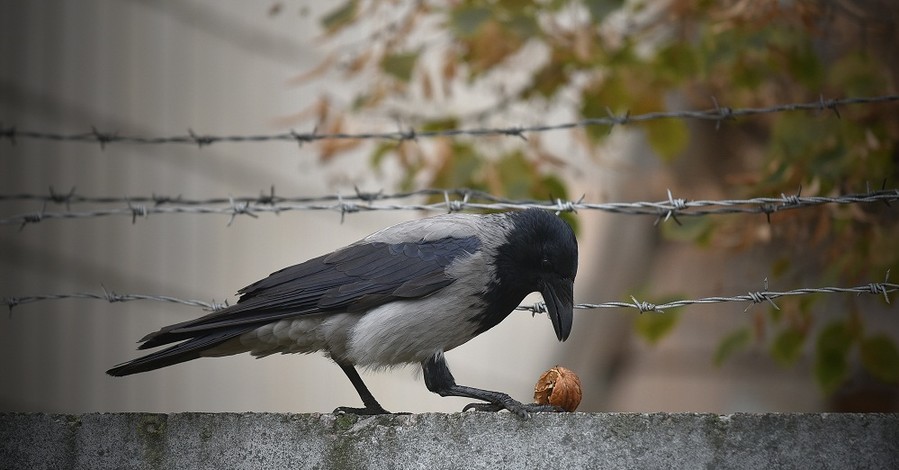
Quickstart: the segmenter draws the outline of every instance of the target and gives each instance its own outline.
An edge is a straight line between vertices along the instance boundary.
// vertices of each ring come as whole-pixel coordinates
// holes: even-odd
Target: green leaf
[[[363,109],[371,108],[377,106],[382,101],[385,95],[377,90],[373,90],[367,93],[364,92],[359,94],[353,99],[350,110],[359,111]]]
[[[384,56],[381,62],[382,69],[388,74],[404,82],[410,81],[419,55],[418,51],[410,53],[393,54]]]
[[[569,83],[569,75],[561,59],[554,55],[550,61],[534,73],[532,77],[531,85],[521,92],[524,99],[539,95],[544,98],[549,98]]]
[[[385,157],[389,154],[397,149],[397,144],[394,142],[382,142],[377,145],[371,156],[371,166],[375,168],[380,167],[383,162]]]
[[[825,76],[825,70],[820,61],[817,54],[812,45],[808,43],[796,45],[794,50],[786,57],[787,61],[787,65],[792,76],[802,83],[807,89],[816,90],[821,88],[823,79]]]
[[[818,336],[816,344],[815,376],[820,386],[828,393],[833,392],[845,379],[848,374],[848,354],[853,341],[853,337],[849,328],[845,322],[837,321],[830,324],[823,329]]]
[[[484,161],[482,157],[473,146],[467,143],[453,142],[451,154],[448,158],[445,158],[435,174],[430,185],[434,187],[449,188],[467,187],[476,189],[480,186],[476,184],[475,178],[479,173]]]
[[[327,14],[322,18],[321,23],[327,34],[332,34],[351,23],[355,19],[358,8],[358,0],[349,0],[341,6]]]
[[[667,312],[661,313],[649,312],[638,315],[635,319],[635,328],[638,334],[651,344],[654,345],[674,329],[679,319],[679,312]]]
[[[661,226],[663,236],[670,240],[688,242],[694,242],[701,246],[708,246],[715,229],[715,225],[711,218],[707,217],[685,217],[679,218],[680,224],[670,221]]]
[[[597,24],[603,20],[608,14],[622,6],[624,2],[623,0],[583,0],[584,4],[591,15],[594,24]]]
[[[626,104],[630,94],[625,84],[616,75],[603,81],[586,87],[582,91],[580,101],[581,102],[580,113],[581,117],[587,119],[592,118],[607,117],[610,110],[614,113],[620,113],[626,110]],[[610,132],[610,127],[602,125],[591,125],[584,128],[585,133],[595,143],[601,142]]]
[[[567,194],[567,189],[564,181],[555,175],[550,174],[543,177],[540,182],[540,193],[530,195],[538,198],[557,199],[559,198],[564,199],[568,199]]]
[[[775,306],[769,304],[767,312],[773,323],[778,324],[784,316],[784,311],[780,308],[775,308]]]
[[[512,153],[505,155],[496,163],[497,172],[500,177],[503,187],[503,192],[507,197],[515,199],[523,199],[532,197],[532,190],[535,184],[537,175],[533,163],[526,158],[523,153],[517,151]]]
[[[459,120],[453,117],[447,117],[445,118],[439,119],[425,122],[421,127],[421,130],[425,132],[444,131],[446,130],[455,129],[459,126]]]
[[[449,25],[458,37],[469,37],[475,34],[482,24],[492,17],[491,9],[484,7],[480,7],[464,6],[452,11]]]
[[[895,383],[899,382],[899,352],[894,341],[886,335],[880,334],[864,339],[860,345],[861,361],[864,368],[874,376],[881,380],[891,383]]]
[[[700,66],[695,48],[686,43],[680,42],[675,42],[660,50],[657,54],[654,60],[654,68],[656,72],[656,78],[663,79],[672,84],[676,84],[685,79],[695,77]]]
[[[773,262],[771,267],[772,277],[777,278],[783,277],[786,272],[790,269],[791,265],[791,258],[786,256],[785,256],[778,259]]]
[[[665,161],[671,161],[686,149],[689,138],[689,132],[685,121],[676,119],[667,119],[648,122],[644,123],[643,127],[647,133],[648,142],[656,153]]]
[[[532,38],[540,35],[542,31],[534,15],[520,12],[518,12],[513,14],[508,20],[503,22],[505,27],[512,32],[523,38]]]
[[[782,331],[777,335],[771,345],[770,352],[773,358],[779,363],[784,366],[792,365],[799,358],[805,339],[805,333],[799,330],[793,328],[789,328]]]
[[[714,355],[713,361],[716,366],[720,366],[731,356],[736,353],[745,349],[749,344],[751,340],[751,330],[747,327],[742,327],[730,333],[719,343]]]
[[[841,58],[828,68],[826,82],[829,87],[841,90],[844,96],[855,96],[871,94],[886,88],[889,81],[886,77],[884,70],[870,54],[859,52]]]

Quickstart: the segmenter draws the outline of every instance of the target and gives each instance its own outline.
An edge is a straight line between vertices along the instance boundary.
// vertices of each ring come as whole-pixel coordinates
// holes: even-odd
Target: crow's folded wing
[[[370,242],[354,244],[329,254],[280,270],[263,279],[240,290],[241,298],[236,304],[197,319],[168,326],[143,338],[140,350],[218,332],[231,331],[235,335],[272,321],[309,314],[348,312],[361,312],[391,301],[428,296],[455,281],[445,273],[445,268],[456,259],[479,250],[481,241],[475,236],[460,238],[443,238],[434,240],[398,243]]]

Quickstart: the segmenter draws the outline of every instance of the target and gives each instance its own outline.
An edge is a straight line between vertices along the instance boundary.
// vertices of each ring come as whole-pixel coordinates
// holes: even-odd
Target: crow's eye
[[[541,261],[541,268],[545,270],[549,270],[553,267],[552,266],[550,262],[547,258],[543,258]]]

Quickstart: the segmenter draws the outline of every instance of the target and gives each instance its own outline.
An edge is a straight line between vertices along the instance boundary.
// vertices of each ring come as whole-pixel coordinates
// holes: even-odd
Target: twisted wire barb
[[[786,195],[745,199],[705,200],[691,200],[675,198],[669,189],[667,201],[650,202],[588,203],[582,198],[575,201],[559,199],[544,201],[504,199],[484,192],[465,189],[430,189],[392,194],[357,192],[355,196],[332,195],[302,198],[284,198],[274,195],[274,189],[257,197],[236,197],[193,200],[156,195],[139,197],[89,197],[77,195],[73,190],[62,196],[51,189],[50,195],[24,194],[0,195],[0,201],[29,200],[43,202],[40,212],[19,214],[0,218],[0,225],[27,225],[50,219],[74,219],[113,216],[130,216],[133,223],[152,214],[171,214],[176,213],[229,215],[228,226],[241,214],[256,218],[261,213],[276,213],[295,211],[332,211],[340,213],[342,222],[346,214],[368,211],[407,211],[456,212],[466,210],[510,210],[534,208],[558,212],[576,212],[580,210],[596,210],[620,214],[657,216],[656,223],[672,219],[679,223],[677,216],[699,216],[736,213],[765,214],[770,223],[770,215],[777,212],[827,204],[855,204],[881,202],[888,204],[899,199],[899,188],[874,190],[865,193],[834,196],[812,196]],[[375,201],[396,200],[443,194],[443,201],[427,204],[376,203]],[[125,203],[124,207],[100,208],[83,211],[67,210],[71,205],[82,203],[108,204]],[[67,211],[46,211],[49,203],[66,204]]]
[[[92,127],[91,132],[73,133],[69,134],[39,130],[22,130],[12,126],[0,127],[0,139],[7,139],[14,144],[19,139],[54,141],[98,143],[102,149],[114,143],[149,144],[188,144],[200,147],[221,143],[286,141],[301,144],[324,140],[341,140],[362,139],[408,141],[426,138],[467,136],[471,137],[506,136],[525,138],[526,133],[555,131],[593,126],[613,126],[665,119],[690,119],[715,121],[718,128],[721,123],[738,117],[794,111],[832,111],[839,117],[838,107],[851,105],[881,103],[899,101],[899,95],[890,95],[835,99],[825,99],[822,95],[817,101],[752,108],[733,108],[722,106],[713,98],[714,107],[710,109],[663,112],[653,112],[635,115],[628,113],[618,116],[609,111],[609,116],[583,119],[578,121],[556,124],[544,124],[528,126],[435,130],[429,131],[413,129],[389,132],[341,133],[296,132],[292,131],[273,134],[243,135],[201,135],[189,129],[187,135],[161,136],[120,135],[114,132],[102,131]]]
[[[228,306],[228,302],[220,303],[213,301],[209,302],[191,299],[182,299],[174,297],[162,295],[138,294],[119,294],[109,291],[105,291],[101,293],[89,292],[66,293],[11,297],[4,297],[3,302],[11,312],[13,308],[22,305],[41,301],[75,299],[103,300],[110,303],[135,301],[140,300],[147,300],[171,303],[203,308],[203,309],[212,311],[219,310]]]
[[[859,295],[865,294],[882,295],[887,304],[890,304],[889,294],[899,290],[899,284],[889,282],[889,270],[883,282],[875,282],[853,287],[826,287],[802,288],[785,291],[758,291],[740,295],[707,297],[696,299],[675,300],[660,304],[654,304],[631,297],[631,302],[616,301],[600,303],[578,303],[573,308],[584,310],[611,308],[624,308],[635,309],[641,313],[648,312],[664,313],[668,309],[688,306],[729,302],[746,303],[750,306],[763,302],[769,302],[777,308],[773,301],[779,297],[819,294],[852,293]],[[71,299],[105,300],[110,303],[143,300],[160,301],[198,307],[214,311],[228,306],[227,302],[221,303],[179,299],[171,296],[136,294],[118,294],[104,290],[103,293],[82,292],[67,294],[53,294],[11,297],[3,297],[2,302],[11,310],[17,306],[41,301]],[[515,310],[528,311],[534,314],[547,312],[544,301],[528,305],[520,305]]]

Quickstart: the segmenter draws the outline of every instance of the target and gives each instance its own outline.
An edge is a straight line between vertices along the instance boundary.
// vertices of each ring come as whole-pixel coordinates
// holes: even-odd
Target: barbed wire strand
[[[24,193],[10,194],[0,194],[0,202],[31,201],[64,204],[68,210],[72,205],[83,204],[116,204],[129,202],[158,205],[180,204],[185,205],[209,205],[247,202],[262,205],[268,205],[284,203],[304,203],[331,202],[340,200],[370,202],[378,200],[392,200],[423,196],[460,196],[495,202],[518,202],[516,200],[499,197],[483,191],[465,188],[443,189],[425,189],[387,194],[382,190],[375,192],[364,192],[355,187],[355,193],[349,196],[337,194],[310,196],[285,197],[276,195],[274,185],[267,191],[260,191],[259,196],[217,197],[202,199],[193,199],[185,198],[181,195],[171,196],[153,194],[149,196],[86,196],[77,193],[75,186],[65,193],[59,193],[51,185],[47,194]]]
[[[160,136],[121,135],[115,132],[102,131],[92,127],[90,132],[74,133],[62,133],[39,130],[18,129],[15,125],[0,126],[0,139],[7,139],[14,145],[18,139],[28,139],[50,141],[98,143],[103,150],[108,144],[123,143],[152,145],[157,144],[188,144],[203,147],[219,143],[251,143],[281,141],[301,144],[324,140],[378,140],[411,141],[427,138],[468,136],[473,137],[498,136],[510,136],[524,138],[526,133],[545,132],[595,126],[614,126],[665,119],[688,119],[714,121],[718,127],[722,122],[748,116],[795,111],[831,111],[839,118],[839,107],[861,104],[885,103],[899,101],[899,95],[890,95],[834,99],[826,99],[822,94],[817,101],[777,105],[766,107],[733,108],[719,105],[717,100],[712,96],[714,107],[710,109],[657,112],[633,115],[628,112],[621,115],[614,115],[610,110],[608,116],[589,118],[565,123],[507,127],[432,130],[427,131],[410,128],[406,130],[386,132],[338,133],[299,132],[293,131],[271,134],[243,135],[201,135],[188,128],[187,135]]]
[[[153,214],[217,214],[229,216],[228,226],[241,214],[256,218],[261,213],[279,213],[294,211],[333,211],[341,214],[341,222],[346,214],[368,211],[424,211],[457,212],[467,210],[511,210],[533,208],[562,212],[576,212],[582,210],[593,210],[632,215],[655,215],[657,222],[683,216],[699,216],[740,213],[765,214],[769,223],[771,214],[782,211],[829,204],[841,205],[882,202],[889,206],[890,202],[899,200],[899,188],[869,191],[865,193],[834,196],[806,196],[782,194],[778,197],[764,197],[745,199],[705,200],[691,200],[675,198],[669,189],[667,200],[652,202],[642,201],[634,202],[593,203],[577,200],[558,199],[545,201],[523,200],[508,200],[482,192],[463,189],[438,190],[432,189],[393,194],[357,192],[355,196],[346,197],[334,195],[300,198],[282,198],[274,195],[274,190],[258,197],[237,197],[191,200],[161,196],[125,197],[102,197],[92,198],[78,195],[71,191],[62,196],[51,191],[50,195],[24,194],[0,195],[0,201],[31,200],[43,202],[41,211],[0,217],[0,225],[17,224],[21,227],[51,219],[77,219],[113,216],[130,216],[134,224],[138,217],[145,218]],[[74,203],[124,204],[124,207],[100,208],[83,211],[46,211],[47,203],[66,204],[67,209]],[[374,201],[402,199],[442,194],[444,201],[418,204],[379,204]]]
[[[17,306],[41,301],[58,300],[78,299],[103,300],[110,303],[135,301],[142,300],[147,300],[171,303],[203,308],[207,310],[214,311],[219,310],[228,306],[228,302],[219,303],[215,301],[208,302],[200,300],[188,299],[182,299],[174,297],[161,295],[141,294],[118,294],[114,292],[108,291],[104,288],[104,292],[100,293],[92,292],[85,292],[35,295],[31,296],[11,297],[4,297],[3,302],[11,312],[13,308]]]
[[[663,313],[667,310],[686,306],[732,302],[748,302],[745,312],[753,305],[765,302],[770,303],[775,309],[780,309],[773,301],[779,297],[818,294],[849,293],[883,295],[885,302],[890,305],[889,294],[899,289],[899,284],[888,282],[889,270],[883,283],[874,283],[853,287],[833,287],[801,288],[782,292],[768,290],[751,292],[743,295],[706,297],[697,299],[676,300],[658,304],[638,300],[631,296],[631,302],[614,301],[596,304],[587,303],[575,304],[574,309],[628,308],[635,309],[642,313],[648,312]],[[545,303],[538,302],[529,306],[518,306],[517,310],[529,311],[533,313],[546,313]]]
[[[730,302],[749,303],[744,312],[753,305],[764,302],[770,303],[777,308],[774,300],[781,297],[820,294],[853,293],[858,295],[867,294],[882,295],[886,303],[890,304],[889,294],[899,290],[899,284],[889,282],[889,270],[883,282],[875,282],[853,287],[824,287],[802,288],[785,291],[770,291],[767,287],[767,279],[765,279],[765,290],[730,296],[719,296],[669,301],[661,304],[656,304],[631,297],[631,302],[614,301],[601,303],[581,303],[574,305],[574,309],[589,310],[611,308],[627,308],[637,310],[641,313],[650,312],[663,313],[667,310],[688,306]],[[167,302],[203,308],[207,310],[214,311],[227,307],[228,303],[207,302],[198,300],[186,300],[168,296],[140,294],[119,294],[105,289],[103,293],[83,292],[67,294],[54,294],[8,297],[2,298],[11,313],[13,308],[20,305],[43,301],[73,299],[104,300],[111,303],[144,300]],[[528,311],[534,314],[547,312],[546,305],[542,302],[537,302],[531,305],[520,305],[515,310]]]

